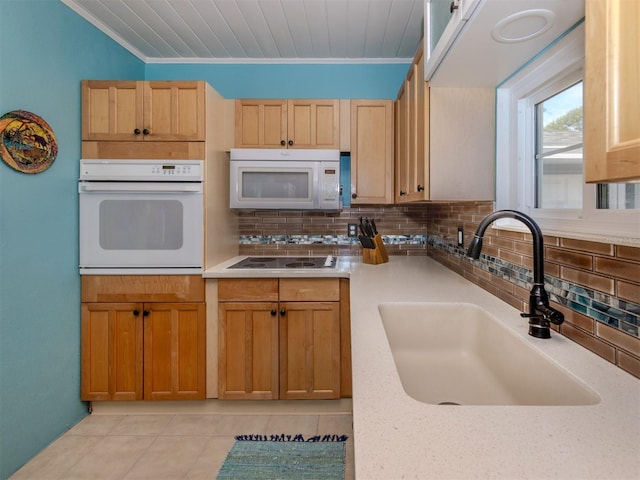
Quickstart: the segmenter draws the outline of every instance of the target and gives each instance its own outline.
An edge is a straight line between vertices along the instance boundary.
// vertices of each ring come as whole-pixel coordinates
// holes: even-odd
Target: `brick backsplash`
[[[379,232],[382,236],[389,255],[427,255],[426,234],[427,212],[424,206],[416,205],[402,206],[390,205],[388,206],[364,206],[345,208],[339,212],[295,211],[268,210],[258,211],[239,211],[240,255],[345,255],[356,256],[361,254],[362,250],[357,238],[347,238],[347,224],[356,223],[360,217],[374,218]]]
[[[579,240],[545,235],[545,285],[553,306],[565,314],[565,322],[555,330],[640,379],[640,248],[628,246]],[[522,311],[527,308],[531,279],[532,257],[531,234],[489,228],[485,233],[483,252],[480,261],[466,258],[464,249],[456,246],[457,225],[462,225],[468,238],[474,233],[479,223],[494,208],[491,202],[471,204],[431,204],[427,206],[428,255]]]
[[[240,255],[360,255],[362,250],[357,239],[347,238],[347,223],[358,223],[359,217],[374,218],[389,255],[427,255],[520,310],[527,308],[531,278],[532,258],[531,236],[527,233],[490,229],[486,232],[481,260],[466,258],[464,249],[457,246],[457,226],[464,226],[466,246],[481,220],[493,210],[493,202],[453,202],[403,205],[355,206],[336,212],[265,211],[243,211],[239,213],[240,229]],[[545,235],[545,281],[553,306],[565,314],[565,322],[555,330],[640,379],[640,248],[587,241]]]

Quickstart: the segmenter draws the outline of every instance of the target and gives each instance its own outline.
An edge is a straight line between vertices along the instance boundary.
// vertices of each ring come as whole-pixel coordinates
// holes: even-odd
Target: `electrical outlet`
[[[462,226],[458,226],[457,237],[457,245],[459,246],[463,246],[464,244],[464,230]]]
[[[357,224],[355,223],[349,223],[348,226],[348,234],[347,232],[348,237],[357,237]]]

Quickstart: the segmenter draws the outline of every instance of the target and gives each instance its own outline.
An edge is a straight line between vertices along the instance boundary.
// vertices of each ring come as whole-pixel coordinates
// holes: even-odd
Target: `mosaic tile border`
[[[359,244],[358,238],[341,235],[327,235],[313,234],[311,235],[240,235],[239,242],[240,245],[355,245]],[[388,245],[425,245],[427,241],[427,235],[383,235],[382,238],[384,243]]]
[[[636,337],[640,337],[640,305],[576,284],[545,274],[545,286],[550,299],[570,309]],[[467,257],[464,248],[445,242],[441,237],[428,235],[427,244],[432,247],[442,250],[467,262],[473,262],[475,266],[496,276],[526,289],[530,289],[533,277],[532,273],[529,269],[498,258],[482,254],[480,260],[473,260]]]

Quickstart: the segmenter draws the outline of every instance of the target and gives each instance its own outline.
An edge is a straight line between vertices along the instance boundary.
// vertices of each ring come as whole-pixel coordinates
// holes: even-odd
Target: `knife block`
[[[385,247],[380,234],[378,232],[373,238],[375,248],[371,249],[364,248],[362,251],[363,253],[363,263],[376,265],[377,264],[387,263],[389,259],[388,254]]]

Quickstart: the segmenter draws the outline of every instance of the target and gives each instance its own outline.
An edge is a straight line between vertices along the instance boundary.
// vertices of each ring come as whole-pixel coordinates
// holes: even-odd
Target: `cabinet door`
[[[144,399],[149,400],[161,400],[171,399],[176,400],[205,399],[205,324],[205,305],[201,303],[187,303],[157,304],[144,304]]]
[[[586,0],[584,111],[585,181],[590,182],[614,182],[640,179],[640,83],[640,71],[637,66],[640,55],[640,3],[636,0]]]
[[[154,141],[205,141],[205,86],[203,82],[150,81],[144,83],[144,113],[143,132],[148,131],[148,133],[143,135],[143,140]]]
[[[239,99],[236,103],[235,146],[239,148],[286,148],[287,130],[287,100],[240,99]]]
[[[428,87],[421,74],[424,70],[424,62],[421,45],[418,51],[404,83],[398,95],[395,114],[396,120],[396,159],[395,163],[396,173],[395,202],[400,203],[424,200],[429,198],[428,165]]]
[[[288,148],[299,148],[338,149],[340,145],[339,132],[339,100],[309,100],[297,99],[288,101],[287,110],[288,114],[287,141]]]
[[[415,123],[414,136],[412,141],[414,162],[410,163],[407,199],[409,201],[417,201],[429,199],[429,94],[428,85],[423,79],[422,72],[424,72],[424,58],[422,44],[414,61],[413,74],[413,87],[414,91],[412,117]]]
[[[339,302],[281,302],[280,307],[280,399],[334,399],[340,397],[340,323]]]
[[[131,141],[142,140],[142,135],[134,132],[142,130],[143,106],[143,83],[134,81],[82,81],[82,140],[96,140]]]
[[[395,203],[402,203],[407,201],[406,197],[409,181],[409,130],[410,132],[408,93],[407,83],[405,80],[399,92],[394,106],[395,126]]]
[[[81,399],[88,401],[111,400],[141,400],[143,395],[143,332],[142,305],[135,303],[83,303],[81,315]]]
[[[219,369],[219,399],[278,399],[278,394],[278,302],[260,302],[232,303],[220,302],[219,307]]]
[[[394,186],[393,178],[394,130],[393,100],[351,100],[351,184],[352,204],[388,204],[393,203],[394,194],[393,190]]]

